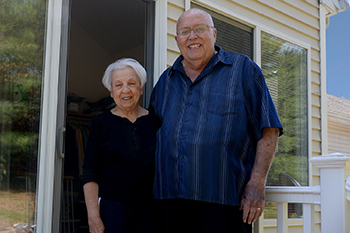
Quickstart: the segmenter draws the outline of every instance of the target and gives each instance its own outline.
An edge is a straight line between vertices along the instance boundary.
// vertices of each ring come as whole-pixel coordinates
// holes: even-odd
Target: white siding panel
[[[312,101],[312,105],[318,107],[320,107],[321,106],[320,97],[319,95],[312,94],[311,97]]]
[[[314,152],[318,153],[318,155],[321,154],[321,145],[320,141],[318,141],[312,140],[312,144],[313,152]]]
[[[183,13],[184,9],[185,8],[182,8],[176,5],[170,4],[168,2],[168,18],[176,22],[181,14]]]
[[[312,185],[315,186],[320,185],[320,176],[313,176],[312,179]],[[322,231],[317,231],[320,232]]]
[[[179,52],[179,50],[177,46],[176,42],[173,36],[169,35],[167,37],[167,42],[168,50],[175,52]]]
[[[312,118],[312,120],[311,124],[313,129],[319,129],[320,131],[321,127],[321,120],[318,118]]]
[[[313,118],[314,117],[321,118],[320,112],[320,108],[318,107],[312,106],[311,113]]]
[[[314,175],[315,177],[319,177],[320,175],[320,169],[315,167],[314,168]],[[313,156],[319,156],[319,154],[313,154]],[[317,185],[316,183],[315,185]]]
[[[320,84],[320,73],[318,72],[312,71],[311,74],[311,82],[314,84]]]
[[[312,132],[312,140],[319,141],[321,141],[321,131],[316,129],[313,129]]]
[[[301,14],[300,8],[291,7],[291,5],[287,5],[285,2],[281,1],[274,1],[274,4],[271,4],[271,0],[257,0],[260,2],[273,8],[274,12],[275,11],[281,12],[284,15],[291,17],[294,20],[298,21],[305,25],[318,30],[319,29],[318,16],[314,16],[307,13],[308,12],[303,12],[303,14]]]
[[[184,8],[184,1],[186,0],[168,0],[168,3],[176,6],[180,8]]]
[[[173,62],[176,60],[179,55],[180,54],[174,51],[168,50],[167,59],[167,64],[168,68],[170,66],[172,66]]]
[[[328,116],[328,147],[329,153],[344,153],[349,154],[350,152],[350,119],[346,116],[334,113],[329,113]]]
[[[318,7],[319,5],[319,0],[300,0],[298,1],[302,1],[306,2],[311,5],[315,7]]]
[[[320,95],[321,91],[320,93],[320,85],[318,84],[312,83],[311,86],[311,93],[318,95]]]
[[[179,55],[179,51],[175,41],[176,29],[176,23],[181,14],[184,12],[185,4],[185,0],[169,0],[167,6],[167,60],[167,67],[171,66],[176,59]]]
[[[311,51],[311,59],[314,61],[320,62],[319,50],[316,50],[312,48]]]
[[[308,14],[316,18],[318,18],[319,14],[318,5],[318,0],[313,0],[315,1],[311,4],[312,1],[298,0],[280,0],[298,9],[305,14]]]
[[[170,19],[168,19],[167,22],[167,33],[173,35],[171,36],[175,36],[176,34],[176,21],[174,21]]]
[[[312,71],[314,71],[320,73],[321,72],[320,69],[320,63],[312,60],[311,63],[311,67]]]
[[[277,1],[273,1],[266,5],[259,2],[255,0],[238,0],[232,1],[217,0],[213,1],[206,1],[211,2],[220,5],[222,4],[225,9],[231,9],[238,14],[249,15],[251,19],[257,22],[265,23],[263,22],[267,20],[270,22],[267,25],[271,24],[273,22],[283,25],[284,31],[290,31],[290,29],[294,30],[298,33],[306,35],[308,37],[312,37],[318,40],[319,36],[317,28],[313,28],[298,20],[294,19],[287,15],[272,8]],[[235,6],[231,4],[237,5]]]

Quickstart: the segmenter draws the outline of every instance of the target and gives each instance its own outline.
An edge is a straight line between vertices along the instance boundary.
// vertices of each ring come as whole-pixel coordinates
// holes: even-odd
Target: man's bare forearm
[[[257,145],[257,149],[256,156],[251,175],[251,177],[246,186],[242,196],[241,204],[240,209],[243,210],[243,222],[247,222],[250,224],[260,217],[264,209],[265,201],[265,188],[268,172],[271,166],[273,160],[277,145],[279,133],[279,129],[273,128],[264,128],[262,138],[258,141]]]
[[[257,145],[257,149],[255,161],[252,171],[251,175],[251,179],[266,183],[268,173],[271,166],[276,151],[278,140],[279,133],[279,129],[277,128],[264,128],[263,130],[263,134],[262,138],[258,141]]]

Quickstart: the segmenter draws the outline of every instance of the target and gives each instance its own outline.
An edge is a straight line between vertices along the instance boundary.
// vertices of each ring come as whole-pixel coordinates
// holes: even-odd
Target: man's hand
[[[246,223],[251,224],[251,223],[256,221],[256,219],[260,217],[263,212],[265,204],[265,183],[263,183],[256,181],[250,180],[246,186],[242,196],[240,208],[240,210],[243,210],[243,222]]]
[[[265,202],[265,186],[268,172],[271,166],[273,160],[277,145],[279,133],[279,129],[275,128],[270,128],[266,127],[263,130],[262,138],[258,141],[256,155],[254,164],[252,170],[251,177],[244,190],[241,201],[240,209],[243,210],[243,222],[250,224],[256,220],[263,213]]]

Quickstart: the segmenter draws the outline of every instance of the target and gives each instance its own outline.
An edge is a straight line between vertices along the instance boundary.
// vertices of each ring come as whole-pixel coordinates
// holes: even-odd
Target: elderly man
[[[152,94],[150,109],[155,111],[163,123],[157,135],[156,170],[154,189],[154,198],[158,199],[160,232],[193,232],[197,233],[251,232],[251,225],[263,212],[265,201],[264,191],[268,172],[274,156],[279,135],[282,135],[282,126],[260,68],[246,56],[223,51],[220,47],[215,45],[217,32],[208,13],[199,9],[190,9],[181,15],[177,23],[177,34],[175,38],[181,54],[172,66],[162,74]]]

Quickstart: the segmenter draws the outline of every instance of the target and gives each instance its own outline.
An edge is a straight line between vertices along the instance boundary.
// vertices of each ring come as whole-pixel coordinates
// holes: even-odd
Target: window
[[[212,15],[214,25],[218,32],[217,35],[217,39],[216,44],[220,46],[225,51],[243,54],[253,59],[253,29],[237,22],[236,21],[214,15]]]
[[[277,152],[269,174],[267,185],[292,185],[284,179],[289,179],[294,182],[296,182],[290,178],[294,178],[300,185],[304,186],[308,185],[308,137],[307,106],[307,50],[296,45],[266,33],[262,31],[261,36],[261,65],[264,75],[280,117],[284,130],[284,134],[279,140]],[[285,174],[289,175],[285,177]]]
[[[212,17],[214,25],[217,30],[217,36],[216,45],[220,46],[225,51],[243,54],[253,59],[253,29],[239,22],[221,15],[192,3],[192,8],[199,8],[204,10],[209,13]]]
[[[45,0],[22,1],[18,0],[0,1],[0,232],[17,231],[21,229],[28,231],[35,223],[35,208],[38,148],[39,126],[43,61],[46,4]]]
[[[261,32],[261,65],[266,81],[280,117],[284,130],[284,135],[280,137],[276,154],[271,168],[268,177],[267,185],[274,186],[304,186],[308,185],[308,138],[307,105],[307,50],[303,48],[264,32]],[[302,205],[298,204],[288,203],[288,217],[302,217]],[[276,203],[266,203],[265,218],[276,218]]]

